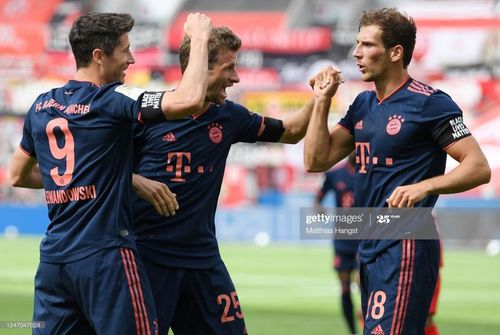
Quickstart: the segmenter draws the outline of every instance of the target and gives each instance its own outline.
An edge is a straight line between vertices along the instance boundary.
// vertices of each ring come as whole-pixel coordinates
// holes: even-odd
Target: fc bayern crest
[[[213,123],[208,126],[209,132],[209,137],[212,142],[216,144],[220,143],[222,141],[223,135],[222,131],[223,127],[217,123]]]
[[[393,115],[388,118],[388,123],[386,127],[386,133],[392,136],[395,135],[399,133],[404,122],[405,121],[403,117],[399,115]]]

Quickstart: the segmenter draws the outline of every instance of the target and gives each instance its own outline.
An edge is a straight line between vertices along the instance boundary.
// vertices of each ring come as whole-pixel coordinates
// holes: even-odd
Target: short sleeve
[[[463,122],[463,115],[462,111],[459,107],[449,96],[439,90],[438,92],[430,96],[425,103],[423,107],[422,114],[423,121],[426,127],[430,132],[434,141],[442,148],[444,149],[453,143],[472,134]]]
[[[226,102],[227,106],[226,107],[231,109],[230,111],[232,118],[235,130],[235,134],[234,138],[233,143],[239,142],[243,142],[252,143],[257,141],[261,131],[263,128],[264,117],[258,114],[251,112],[243,106],[232,102]]]
[[[36,154],[34,144],[33,136],[31,126],[31,121],[32,109],[30,109],[30,110],[27,114],[24,120],[23,130],[23,134],[21,139],[20,146],[21,148],[24,152],[32,157],[36,157]]]
[[[102,99],[107,102],[107,105],[114,108],[106,108],[107,112],[111,113],[111,117],[120,120],[127,120],[131,122],[139,121],[140,115],[142,99],[145,90],[135,87],[117,83],[113,83],[104,88],[103,89],[102,94],[108,99]]]
[[[345,116],[339,120],[338,124],[347,130],[350,134],[354,135],[354,131],[355,123],[357,122],[356,117],[356,112],[358,109],[360,98],[361,95],[358,95],[351,105],[349,107],[347,112]]]

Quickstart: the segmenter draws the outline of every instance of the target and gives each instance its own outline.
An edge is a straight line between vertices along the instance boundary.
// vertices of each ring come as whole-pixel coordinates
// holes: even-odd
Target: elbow
[[[205,100],[205,96],[203,95],[204,96],[194,97],[187,103],[186,109],[190,110],[191,114],[192,115],[197,114],[201,112],[204,105]]]
[[[298,136],[292,136],[294,135],[290,136],[282,137],[280,140],[281,143],[292,144],[296,144],[300,142],[300,140],[304,137]]]
[[[313,158],[311,158],[305,157],[304,164],[304,165],[306,172],[310,173],[319,172],[323,172],[327,170],[328,168],[326,165],[322,164]]]
[[[293,144],[297,144],[298,143],[305,137],[307,128],[295,128],[287,127],[285,131],[284,136],[286,133],[286,142],[283,143]]]
[[[9,179],[9,184],[13,187],[22,187],[23,185],[23,180],[20,175],[10,174]]]
[[[481,184],[486,184],[490,182],[491,180],[491,169],[488,164],[489,163],[485,163],[483,167],[482,165],[481,172]]]

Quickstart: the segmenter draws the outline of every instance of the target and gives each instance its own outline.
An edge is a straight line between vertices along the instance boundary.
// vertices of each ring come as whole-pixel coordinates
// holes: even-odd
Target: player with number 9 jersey
[[[27,154],[37,159],[43,181],[50,222],[46,235],[41,244],[41,261],[54,263],[71,262],[87,256],[102,248],[117,247],[134,248],[134,243],[130,229],[132,220],[131,207],[126,205],[130,202],[132,165],[131,161],[132,133],[132,125],[139,117],[142,101],[147,98],[148,93],[138,89],[125,87],[120,82],[99,87],[91,83],[70,80],[66,85],[43,94],[36,99],[26,116],[20,148]]]
[[[206,46],[211,28],[211,19],[201,14],[189,14],[185,26],[185,33],[198,36],[193,43],[194,61],[189,73],[175,92],[151,92],[123,85],[126,69],[136,61],[131,53],[128,35],[135,22],[129,14],[104,13],[88,13],[79,17],[73,24],[69,37],[77,65],[77,71],[74,78],[61,87],[55,88],[38,96],[26,115],[20,146],[13,156],[10,174],[12,186],[44,189],[50,223],[40,246],[40,261],[35,279],[33,320],[44,322],[44,326],[33,330],[33,334],[133,334],[148,335],[157,334],[157,324],[154,300],[142,261],[138,258],[132,232],[131,198],[132,194],[132,125],[139,121],[163,121],[189,115],[199,111],[206,89],[208,55]]]

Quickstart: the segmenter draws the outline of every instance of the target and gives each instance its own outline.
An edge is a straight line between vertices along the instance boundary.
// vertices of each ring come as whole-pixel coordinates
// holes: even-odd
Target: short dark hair
[[[91,63],[93,50],[97,48],[101,49],[105,55],[111,55],[118,44],[120,38],[123,34],[131,31],[134,25],[134,20],[129,14],[115,13],[88,13],[79,17],[73,24],[69,36],[69,40],[76,62],[77,68],[86,67]]]
[[[409,16],[400,12],[395,8],[383,8],[363,12],[359,22],[358,30],[363,26],[376,25],[382,30],[382,41],[386,50],[400,44],[403,48],[403,62],[405,69],[411,61],[416,41],[416,33],[417,29],[414,20]]]
[[[226,27],[214,27],[211,32],[208,43],[208,66],[210,70],[215,63],[216,63],[219,50],[230,50],[236,52],[241,48],[241,39],[228,28]],[[189,63],[190,45],[190,38],[184,35],[179,51],[179,58],[182,72],[183,74]]]

